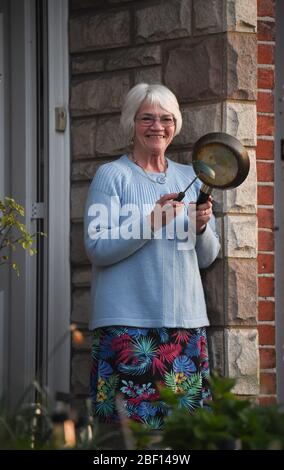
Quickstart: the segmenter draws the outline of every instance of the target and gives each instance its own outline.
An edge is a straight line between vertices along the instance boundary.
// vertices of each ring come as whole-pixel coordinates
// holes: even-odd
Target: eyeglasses
[[[138,121],[141,126],[146,127],[151,126],[157,121],[159,121],[162,126],[165,127],[170,127],[175,125],[175,120],[172,116],[168,115],[158,117],[151,115],[144,115],[135,118],[137,119],[134,120]]]

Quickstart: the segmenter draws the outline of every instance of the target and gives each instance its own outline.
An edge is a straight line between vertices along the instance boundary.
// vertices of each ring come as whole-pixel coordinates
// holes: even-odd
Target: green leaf
[[[36,248],[33,244],[36,235],[43,236],[47,235],[43,232],[29,233],[29,232],[24,222],[20,220],[25,214],[24,207],[19,204],[11,197],[5,196],[4,200],[0,200],[0,260],[2,260],[1,264],[8,263],[10,254],[6,255],[8,247],[13,253],[18,246],[27,251],[27,253],[31,256],[37,253]],[[9,264],[13,270],[19,275],[19,270],[14,263]],[[1,252],[6,249],[5,258]]]

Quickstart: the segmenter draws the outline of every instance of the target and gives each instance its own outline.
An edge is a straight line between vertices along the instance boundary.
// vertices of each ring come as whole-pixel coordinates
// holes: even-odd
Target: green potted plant
[[[165,422],[165,427],[162,433],[161,446],[178,450],[209,450],[232,449],[252,450],[269,449],[284,449],[284,412],[277,406],[269,406],[263,407],[255,404],[248,400],[239,399],[231,392],[236,380],[228,378],[223,378],[213,374],[211,378],[212,401],[207,406],[198,409],[190,416],[183,411],[178,405],[178,397],[174,403],[168,392],[163,392],[164,398],[172,406],[172,412]]]
[[[25,250],[31,255],[36,254],[36,249],[33,247],[34,237],[38,234],[45,236],[45,234],[41,232],[30,234],[27,229],[25,224],[20,220],[25,214],[24,208],[12,198],[8,197],[4,197],[4,199],[0,201],[0,266],[7,264],[16,272],[17,276],[19,276],[19,270],[16,263],[10,261],[11,256],[11,252],[15,251],[17,246],[21,246]]]

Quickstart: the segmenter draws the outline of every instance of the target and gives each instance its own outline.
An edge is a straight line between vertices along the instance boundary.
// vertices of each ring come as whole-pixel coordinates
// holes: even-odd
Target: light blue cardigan
[[[213,217],[202,235],[193,238],[189,237],[187,245],[177,238],[177,225],[172,223],[162,229],[158,235],[152,232],[146,217],[162,194],[178,192],[184,189],[195,176],[191,166],[179,164],[168,159],[168,167],[166,181],[161,183],[157,182],[164,174],[151,172],[147,178],[143,170],[125,155],[114,162],[105,164],[98,169],[90,187],[86,204],[85,219],[85,245],[88,256],[93,265],[92,276],[90,329],[104,326],[121,325],[140,327],[169,327],[194,328],[209,325],[199,269],[209,266],[217,256],[220,246]],[[126,238],[121,229],[128,218],[124,204],[136,204],[140,211],[132,212],[133,220],[129,228],[136,236]],[[198,180],[186,194],[184,201],[187,208],[189,201],[196,202],[200,185]],[[181,215],[183,223],[188,224],[187,212]],[[148,204],[147,208],[143,211],[143,204]]]

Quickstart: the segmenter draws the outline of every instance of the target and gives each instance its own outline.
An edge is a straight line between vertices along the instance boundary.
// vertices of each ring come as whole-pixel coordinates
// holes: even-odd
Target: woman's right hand
[[[163,226],[167,225],[169,223],[183,210],[184,204],[182,201],[173,201],[178,195],[178,193],[170,193],[164,195],[157,201],[155,206],[149,217],[150,219],[151,227],[152,231],[157,231]]]

